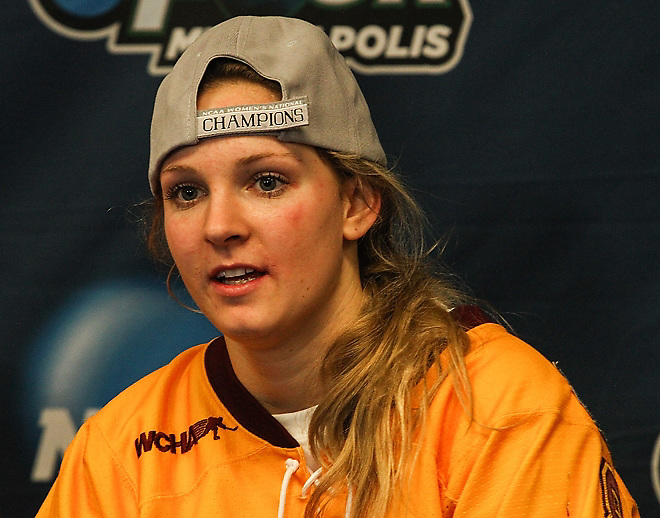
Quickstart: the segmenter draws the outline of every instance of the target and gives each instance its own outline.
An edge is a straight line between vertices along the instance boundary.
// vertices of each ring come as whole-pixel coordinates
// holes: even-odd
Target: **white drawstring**
[[[352,491],[350,485],[348,488],[347,501],[346,503],[345,518],[350,518],[351,514],[352,502]]]
[[[299,466],[299,461],[291,458],[286,460],[286,471],[283,478],[281,488],[278,509],[278,518],[284,518],[284,513],[288,486],[291,478],[297,470]],[[322,468],[318,468],[307,480],[303,486],[301,492],[301,497],[306,497],[309,489],[312,485],[318,481],[322,474]],[[351,514],[352,500],[352,491],[349,486],[348,490],[345,514],[345,518],[350,518]]]
[[[308,479],[305,483],[302,488],[301,495],[303,498],[307,496],[307,492],[312,484],[316,482],[320,477],[322,473],[322,468],[318,468]]]
[[[284,518],[284,511],[286,500],[286,495],[289,483],[292,476],[299,467],[299,461],[290,458],[286,460],[286,471],[282,482],[279,501],[278,510],[278,518]]]

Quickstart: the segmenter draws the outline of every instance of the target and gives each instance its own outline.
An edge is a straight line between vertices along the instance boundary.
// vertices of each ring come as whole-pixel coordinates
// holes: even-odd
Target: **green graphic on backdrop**
[[[185,49],[206,29],[228,18],[239,15],[271,15],[296,16],[318,25],[325,30],[353,69],[364,74],[439,74],[448,72],[458,64],[462,56],[472,19],[472,14],[467,0],[156,0],[28,0],[34,13],[50,29],[65,37],[80,40],[106,39],[108,51],[117,54],[150,54],[148,72],[154,75],[165,75]]]

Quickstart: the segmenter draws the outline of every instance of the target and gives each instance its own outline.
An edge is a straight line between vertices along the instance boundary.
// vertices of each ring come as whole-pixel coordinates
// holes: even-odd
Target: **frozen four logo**
[[[245,14],[297,16],[323,28],[354,70],[368,74],[437,74],[447,72],[457,65],[462,56],[472,18],[468,0],[310,0],[197,0],[193,3],[184,0],[29,0],[34,12],[49,28],[66,37],[80,40],[107,39],[107,48],[114,53],[151,54],[148,71],[156,76],[167,73],[184,50],[207,28],[233,16]]]

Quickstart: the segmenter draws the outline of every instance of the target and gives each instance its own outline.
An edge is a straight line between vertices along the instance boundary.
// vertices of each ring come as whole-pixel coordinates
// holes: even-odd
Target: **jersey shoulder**
[[[128,427],[139,429],[141,424],[150,424],[150,426],[171,422],[184,407],[182,401],[188,398],[182,397],[182,392],[211,390],[204,369],[204,356],[208,343],[189,348],[178,355],[168,364],[152,372],[134,383],[124,390],[103,407],[97,414],[90,418],[91,423],[110,437],[117,431]]]
[[[587,411],[579,401],[568,381],[555,366],[538,351],[497,324],[483,324],[468,331],[472,347],[466,357],[466,363],[476,411],[481,412],[493,426],[503,426],[514,424],[518,417],[525,418],[535,414],[552,413],[561,414],[564,419],[573,420],[591,426],[595,426]]]

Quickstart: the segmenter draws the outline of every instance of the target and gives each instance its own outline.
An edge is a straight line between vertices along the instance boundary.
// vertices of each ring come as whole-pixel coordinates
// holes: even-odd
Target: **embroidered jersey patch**
[[[603,507],[605,512],[605,518],[623,518],[623,508],[619,488],[613,470],[604,458],[601,460],[600,473],[600,477],[601,491],[603,503]]]
[[[197,111],[197,134],[198,138],[245,133],[275,132],[281,130],[309,125],[307,97],[302,97],[293,99],[264,104],[244,105]]]
[[[134,442],[138,459],[145,452],[150,451],[155,444],[158,451],[176,454],[178,447],[181,454],[186,453],[192,449],[198,442],[202,438],[212,431],[214,440],[220,439],[219,430],[236,431],[239,427],[229,427],[223,423],[223,417],[211,417],[201,420],[189,426],[188,430],[180,433],[178,442],[176,434],[169,434],[159,431],[142,432]]]

